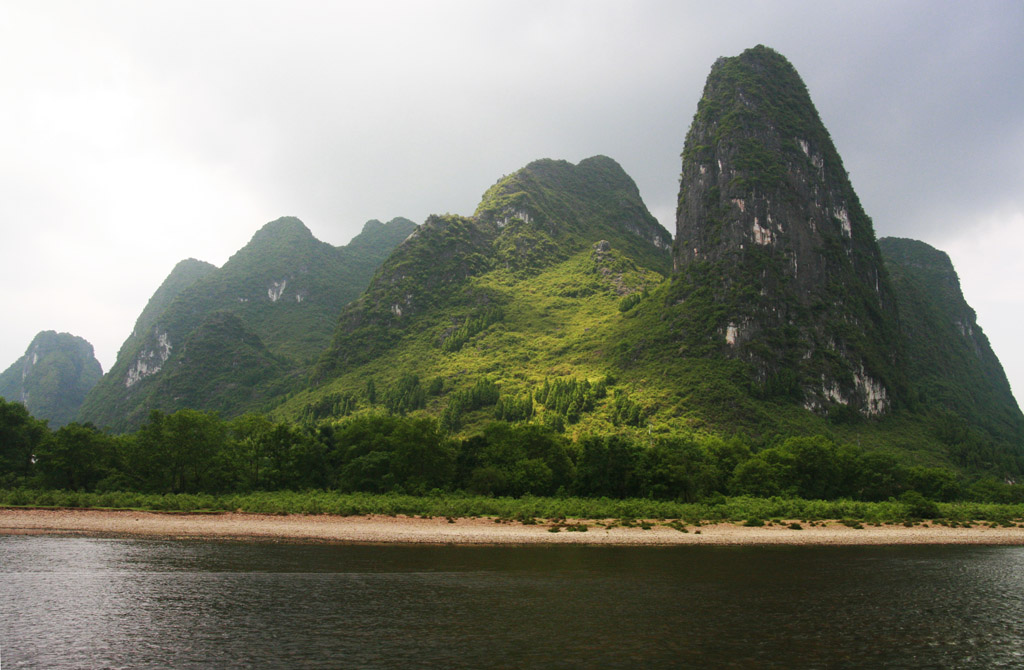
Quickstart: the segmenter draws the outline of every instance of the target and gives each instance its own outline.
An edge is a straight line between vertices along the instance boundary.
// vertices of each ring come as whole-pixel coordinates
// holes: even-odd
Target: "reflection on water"
[[[0,536],[0,660],[3,668],[273,667],[304,668],[371,667],[780,667],[992,668],[1024,666],[1024,547],[797,547],[771,548],[444,547],[297,545],[231,542],[120,540]]]

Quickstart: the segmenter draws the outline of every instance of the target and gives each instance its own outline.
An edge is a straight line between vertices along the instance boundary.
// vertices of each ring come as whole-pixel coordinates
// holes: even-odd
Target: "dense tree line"
[[[344,491],[425,493],[458,490],[487,495],[568,495],[611,498],[642,497],[690,502],[734,495],[880,501],[915,491],[932,500],[972,499],[999,502],[1024,502],[1024,487],[989,479],[965,485],[951,470],[904,465],[887,453],[870,452],[820,436],[784,438],[755,452],[742,440],[693,435],[639,440],[626,434],[586,435],[575,442],[544,425],[495,421],[467,439],[453,439],[432,417],[364,412],[331,422],[292,425],[249,414],[226,422],[211,413],[183,409],[170,415],[154,411],[144,425],[132,435],[111,436],[88,425],[70,424],[54,431],[29,415],[22,405],[0,400],[0,483],[1,487],[36,486],[84,491],[207,492],[326,489]]]
[[[563,416],[569,424],[576,424],[580,419],[582,414],[594,410],[596,402],[606,397],[609,383],[606,379],[592,384],[588,379],[579,380],[575,378],[558,378],[554,379],[546,379],[541,387],[534,394],[535,400],[546,408]]]
[[[496,405],[499,401],[500,393],[497,383],[485,377],[477,380],[474,386],[467,389],[450,393],[448,397],[448,403],[441,415],[440,422],[442,429],[451,432],[457,431],[461,426],[462,416],[466,413],[474,410]]]

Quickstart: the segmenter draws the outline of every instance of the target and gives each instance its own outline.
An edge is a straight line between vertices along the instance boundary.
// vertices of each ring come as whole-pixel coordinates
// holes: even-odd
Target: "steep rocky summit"
[[[817,412],[843,406],[867,415],[882,415],[901,399],[903,382],[895,296],[882,262],[870,219],[862,209],[837,152],[798,74],[784,57],[760,45],[732,58],[720,58],[713,66],[684,146],[674,251],[676,276],[674,301],[682,311],[677,327],[685,342],[684,353],[717,353],[750,363],[762,395],[789,395]]]
[[[82,338],[66,333],[42,331],[32,340],[25,354],[0,375],[0,396],[10,401],[21,402],[35,418],[47,420],[52,428],[63,426],[75,418],[86,394],[95,386],[102,376],[101,364],[95,358],[92,345]]]

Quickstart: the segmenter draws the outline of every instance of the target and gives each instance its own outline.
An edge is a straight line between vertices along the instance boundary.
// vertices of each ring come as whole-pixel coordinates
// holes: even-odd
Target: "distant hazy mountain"
[[[74,419],[87,393],[95,386],[102,376],[101,364],[95,359],[92,345],[82,338],[66,333],[43,331],[36,335],[23,356],[0,375],[0,396],[10,401],[22,402],[35,418],[47,419],[51,428],[63,426]]]

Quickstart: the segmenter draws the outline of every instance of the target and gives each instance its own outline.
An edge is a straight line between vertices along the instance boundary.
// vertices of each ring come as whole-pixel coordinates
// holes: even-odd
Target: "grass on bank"
[[[689,524],[801,519],[808,522],[839,519],[865,523],[902,523],[928,519],[959,523],[982,522],[1009,524],[1024,522],[1024,504],[1010,504],[967,502],[936,503],[923,498],[868,502],[845,500],[807,500],[796,498],[759,498],[745,497],[719,498],[709,502],[687,503],[641,499],[523,497],[519,498],[444,494],[421,496],[393,494],[343,493],[327,491],[292,492],[288,491],[235,494],[150,494],[131,492],[86,493],[60,490],[9,489],[0,491],[0,507],[34,507],[141,510],[171,512],[235,512],[267,514],[327,514],[343,516],[378,515],[398,515],[440,517],[492,517],[521,520],[546,519],[644,519],[679,520]]]

